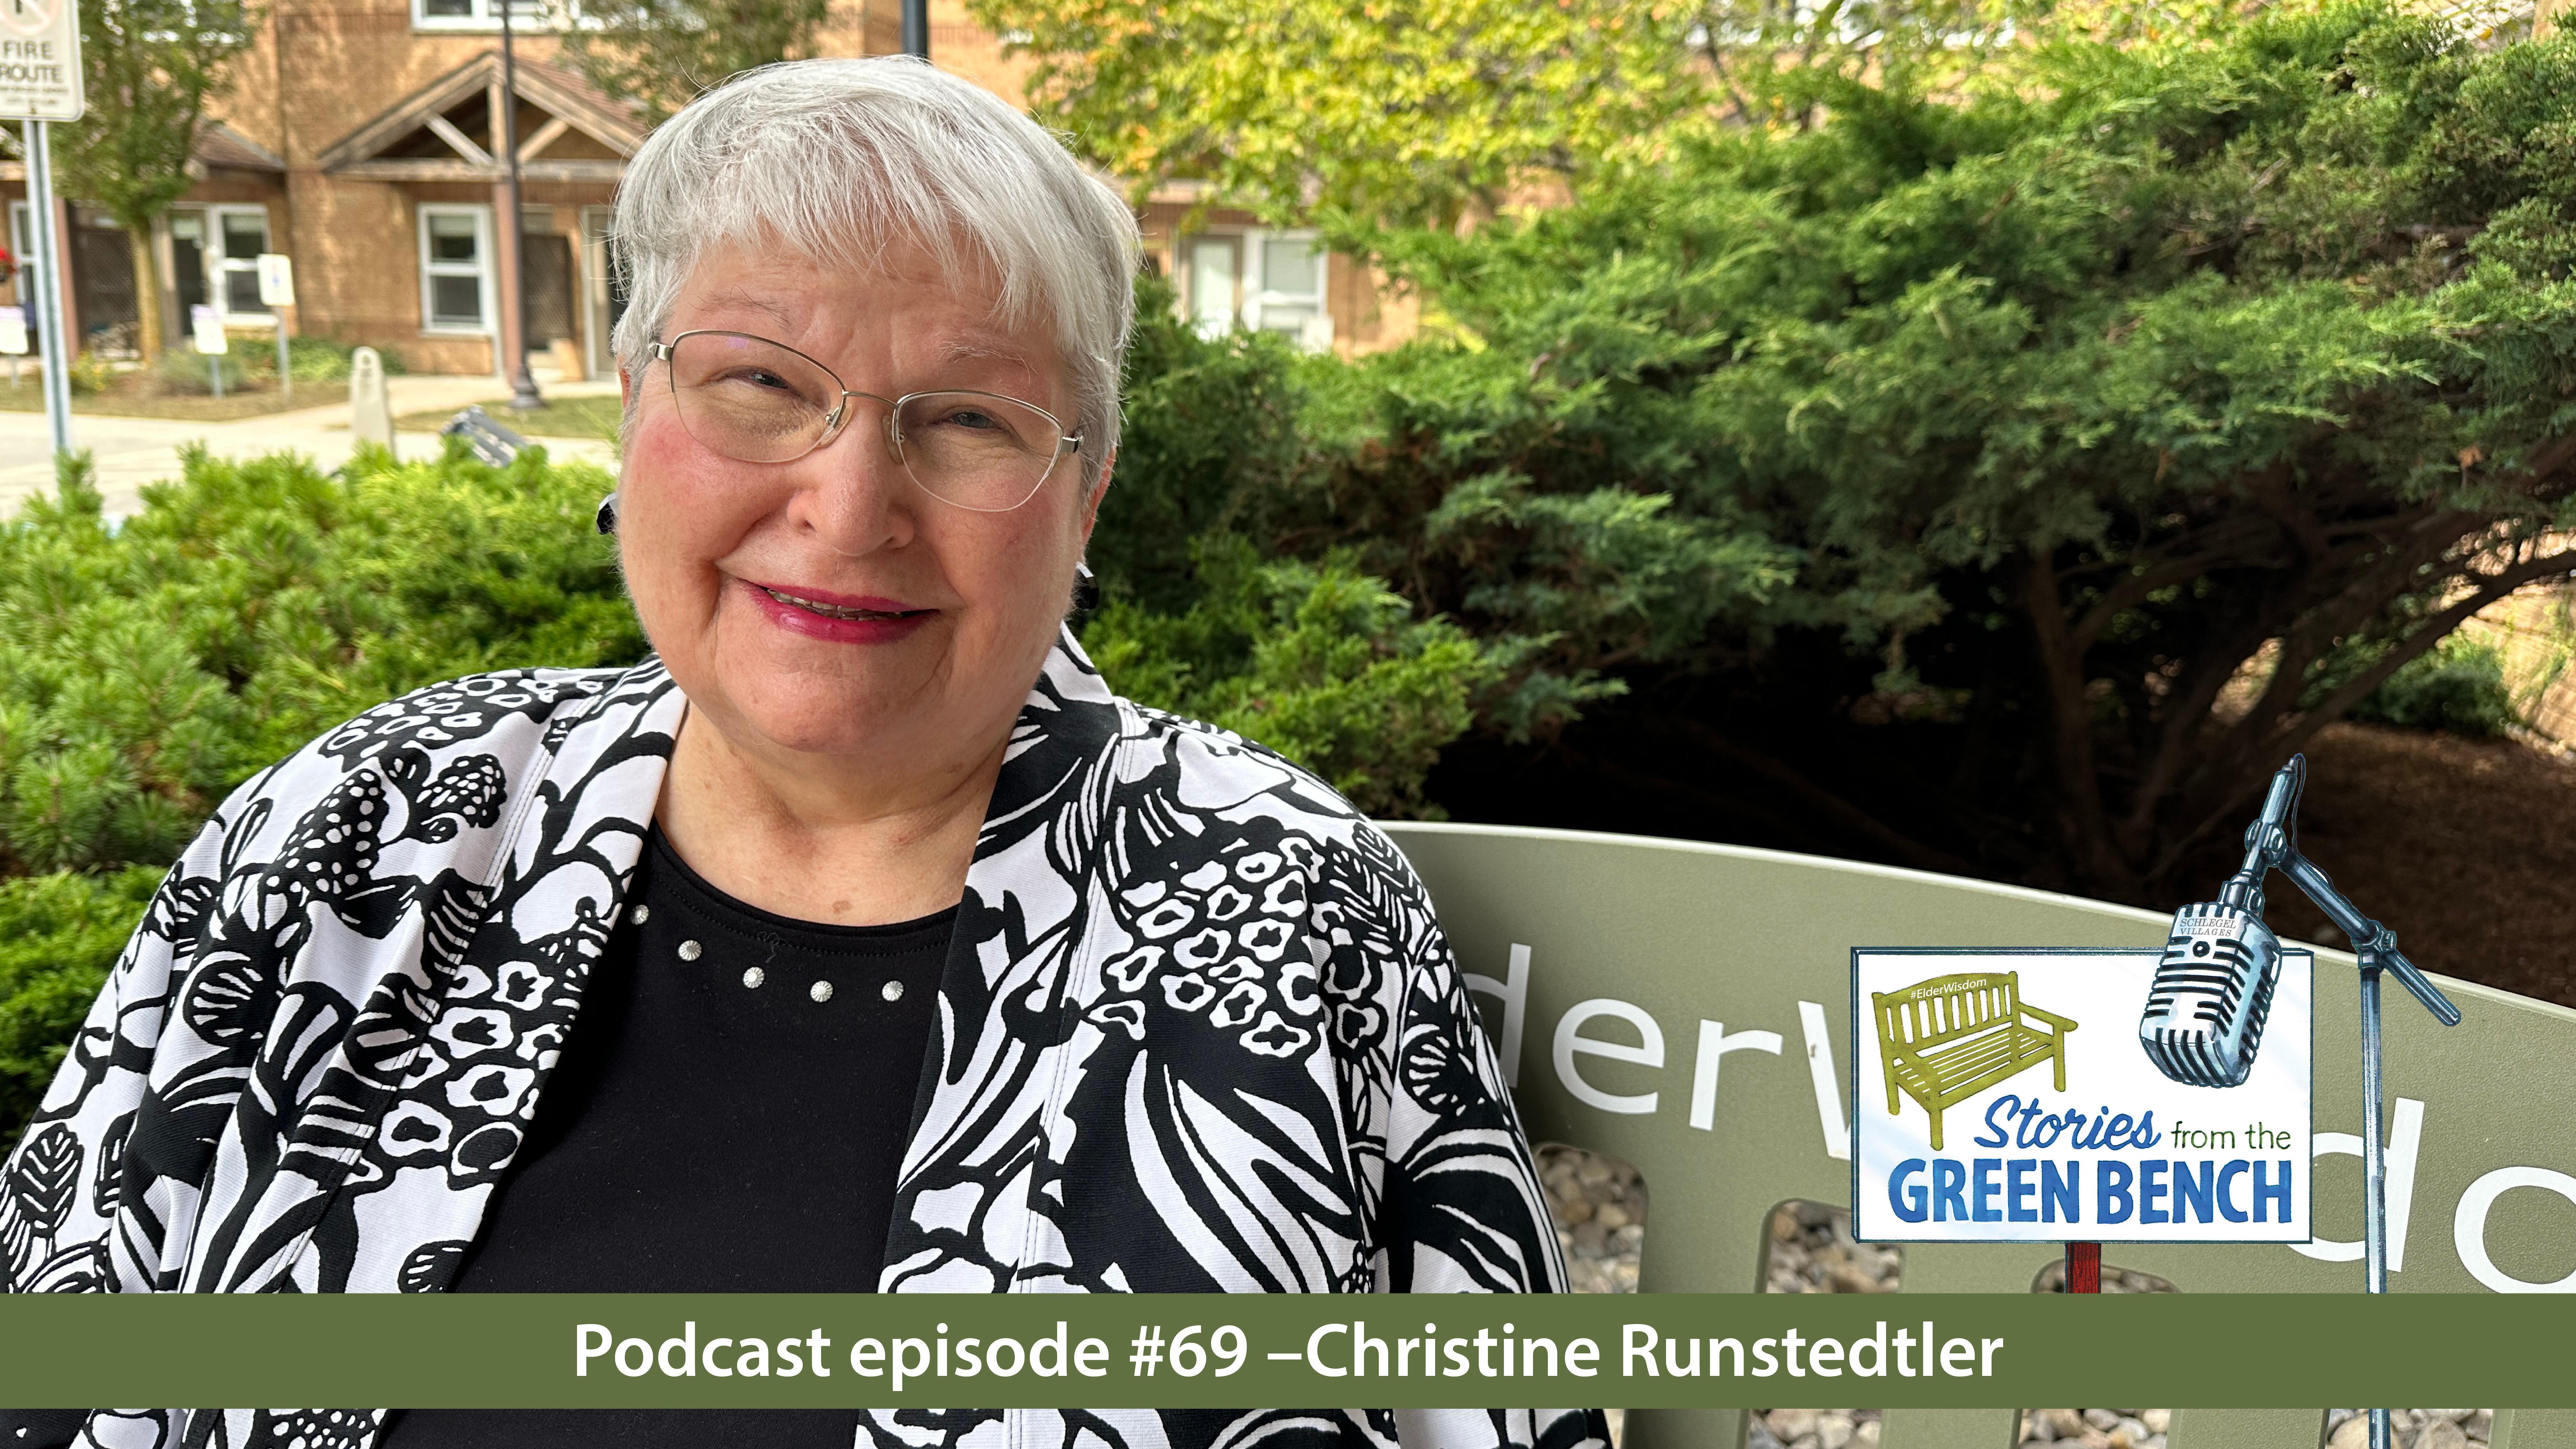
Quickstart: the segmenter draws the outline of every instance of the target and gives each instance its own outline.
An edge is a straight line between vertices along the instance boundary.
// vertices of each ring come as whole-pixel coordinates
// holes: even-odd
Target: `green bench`
[[[2053,1061],[2055,1090],[2066,1090],[2065,1037],[2078,1023],[2019,1001],[2018,973],[1986,973],[1935,978],[1889,993],[1872,993],[1891,1116],[1901,1115],[1902,1094],[1918,1101],[1930,1116],[1930,1145],[1936,1152],[1942,1148],[1944,1109],[2044,1061]]]

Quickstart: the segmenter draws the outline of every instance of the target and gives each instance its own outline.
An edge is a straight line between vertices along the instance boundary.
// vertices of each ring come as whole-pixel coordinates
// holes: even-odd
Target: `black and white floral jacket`
[[[1564,1270],[1528,1150],[1423,889],[1386,838],[1312,777],[1256,745],[1116,698],[1067,635],[1051,654],[1021,713],[966,883],[886,1247],[882,1291],[1562,1291]],[[448,1285],[525,1133],[637,862],[686,700],[657,661],[626,670],[501,672],[438,685],[366,713],[248,782],[225,803],[166,878],[8,1167],[0,1197],[0,1285],[14,1291],[439,1291]],[[863,1444],[1156,1445],[1578,1446],[1603,1434],[1591,1411],[1395,1413],[1356,1410],[1223,1416],[1122,1411],[907,1412],[866,1421]],[[376,1415],[100,1411],[79,1443],[103,1448],[368,1444]]]

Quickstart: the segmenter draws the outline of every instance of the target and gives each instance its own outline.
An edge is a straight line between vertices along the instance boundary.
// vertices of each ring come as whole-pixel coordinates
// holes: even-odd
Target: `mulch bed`
[[[2393,928],[2405,953],[2424,969],[2576,1008],[2576,763],[2525,745],[2343,722],[2323,730],[2308,747],[2309,775],[2299,819],[2299,846],[2363,912]],[[2280,934],[2342,949],[2349,944],[2285,877],[2275,874],[2267,884],[2267,919]],[[2233,869],[2242,849],[2230,841],[2213,850],[2194,880],[2206,875],[2210,891]]]

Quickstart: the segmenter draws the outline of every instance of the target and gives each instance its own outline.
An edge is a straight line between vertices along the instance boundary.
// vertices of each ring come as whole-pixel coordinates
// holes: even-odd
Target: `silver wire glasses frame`
[[[1054,414],[1022,399],[974,389],[934,389],[891,398],[846,388],[830,367],[774,339],[722,329],[696,329],[648,345],[649,355],[664,362],[679,420],[695,440],[723,456],[754,463],[790,463],[832,443],[852,417],[851,399],[864,398],[887,405],[886,444],[919,486],[949,505],[980,512],[1009,512],[1033,498],[1062,458],[1082,447],[1080,435],[1066,435]],[[701,337],[731,340],[733,354],[684,385],[678,357],[682,344]],[[690,357],[706,354],[702,344]]]

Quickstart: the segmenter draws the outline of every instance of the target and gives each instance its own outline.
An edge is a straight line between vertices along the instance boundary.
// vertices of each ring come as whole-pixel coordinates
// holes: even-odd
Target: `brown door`
[[[575,337],[572,266],[570,240],[559,233],[523,233],[522,259],[526,301],[527,349],[532,352],[544,351],[556,340]]]
[[[77,223],[70,228],[70,257],[80,329],[88,345],[110,351],[132,351],[138,319],[136,278],[129,236],[122,229]]]

